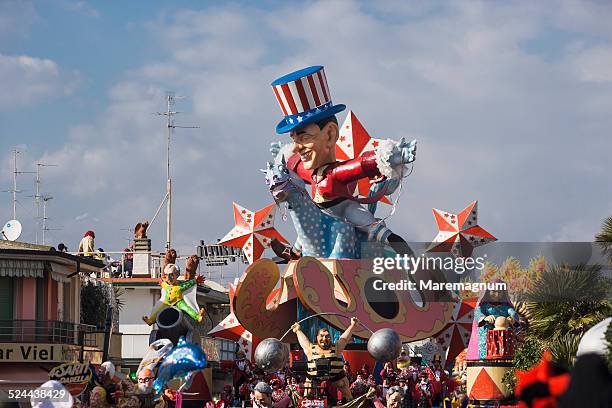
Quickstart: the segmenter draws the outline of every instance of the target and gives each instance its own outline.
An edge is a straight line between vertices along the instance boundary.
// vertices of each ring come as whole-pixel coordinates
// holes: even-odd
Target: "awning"
[[[44,278],[45,262],[43,261],[35,260],[13,259],[0,259],[0,277],[11,277],[34,278]]]
[[[52,269],[51,272],[51,278],[56,281],[62,283],[70,282],[70,279],[65,275],[55,272]]]
[[[54,270],[53,269],[51,262],[39,260],[13,259],[0,259],[0,277],[43,278],[45,270],[49,272],[52,279],[58,282],[63,283],[69,282],[70,280],[66,275]]]

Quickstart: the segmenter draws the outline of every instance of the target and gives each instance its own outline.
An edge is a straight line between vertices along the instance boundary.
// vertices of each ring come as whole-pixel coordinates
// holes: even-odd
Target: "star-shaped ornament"
[[[477,218],[477,200],[469,205],[463,210],[457,214],[435,209],[433,211],[439,231],[427,250],[429,252],[449,252],[456,257],[470,257],[474,248],[497,240],[498,239],[478,225]]]
[[[337,159],[342,161],[352,159],[360,156],[365,152],[375,150],[380,141],[371,137],[352,111],[349,111],[344,122],[341,127],[339,133],[339,138],[336,145],[336,155]],[[368,197],[368,193],[370,188],[370,181],[366,178],[358,180],[355,195],[362,197]],[[392,204],[387,197],[383,196],[380,201],[388,204]]]
[[[252,263],[260,258],[266,248],[270,248],[271,242],[275,238],[284,243],[289,243],[274,227],[274,220],[276,208],[274,204],[269,205],[264,208],[254,212],[244,208],[237,203],[233,203],[233,207],[235,226],[219,243],[231,247],[241,248],[246,256],[249,263]]]

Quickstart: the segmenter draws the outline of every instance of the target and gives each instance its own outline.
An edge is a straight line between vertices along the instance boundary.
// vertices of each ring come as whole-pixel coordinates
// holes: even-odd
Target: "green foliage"
[[[579,343],[581,339],[581,335],[567,333],[556,338],[547,345],[552,355],[552,360],[567,368],[572,366],[578,349]]]
[[[90,282],[81,284],[81,323],[93,325],[100,329],[104,328],[106,320],[106,310],[110,307],[114,308],[113,319],[118,321],[118,314],[124,306],[125,302],[123,298],[124,290],[120,288],[113,286],[111,292],[106,285],[95,285]]]
[[[106,316],[106,312],[108,305],[104,287],[92,284],[91,281],[81,285],[81,323],[86,324],[93,325],[100,329],[104,327]]]
[[[607,330],[605,335],[605,339],[607,343],[608,347],[607,359],[608,365],[611,371],[612,371],[612,323],[608,325]]]
[[[612,215],[604,220],[601,230],[595,237],[595,241],[601,248],[604,253],[608,258],[609,261],[612,265]]]
[[[523,371],[527,370],[539,362],[545,349],[545,343],[542,341],[534,337],[527,337],[523,342],[518,344],[517,347],[514,360],[514,367],[505,374],[503,378],[503,382],[510,390],[514,390],[516,383],[516,377],[515,375],[516,371]]]
[[[601,273],[601,268],[597,266],[581,266],[572,269],[566,266],[554,266],[537,272],[535,280],[526,294],[525,308],[529,326],[526,337],[518,343],[515,358],[515,368],[506,374],[503,381],[512,390],[516,384],[515,370],[527,370],[539,361],[545,349],[551,350],[553,361],[571,368],[582,335],[591,327],[612,313],[612,306],[609,300],[611,286],[610,280]]]
[[[572,269],[566,266],[555,266],[541,273],[534,286],[527,294],[527,302],[526,306],[530,319],[530,328],[531,334],[542,340],[552,341],[566,334],[574,336],[580,336],[592,326],[606,317],[612,312],[612,308],[609,301],[610,285],[610,280],[601,274],[601,268],[597,266],[582,266]]]
[[[121,288],[114,286],[113,285],[113,290],[115,299],[115,303],[116,307],[119,312],[122,311],[125,304],[125,302],[123,298],[125,291]]]

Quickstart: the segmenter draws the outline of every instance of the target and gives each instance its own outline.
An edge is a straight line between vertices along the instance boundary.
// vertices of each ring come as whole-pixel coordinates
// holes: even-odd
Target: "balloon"
[[[400,337],[394,330],[388,328],[378,329],[375,333],[374,332],[368,341],[367,345],[367,349],[370,355],[376,360],[382,362],[392,361],[398,357],[401,352],[402,344]]]
[[[288,349],[280,340],[273,338],[267,338],[260,342],[255,351],[254,358],[257,365],[265,371],[270,372],[282,369],[288,361],[289,354]]]
[[[186,342],[184,337],[180,337],[176,347],[165,357],[164,361],[160,364],[156,380],[152,384],[157,396],[161,395],[165,385],[172,379],[183,379],[185,383],[189,383],[194,373],[206,367],[207,363],[206,356],[203,350],[196,344]]]
[[[166,339],[159,339],[150,344],[148,349],[141,361],[137,370],[136,371],[136,376],[142,369],[147,368],[153,371],[163,361],[164,357],[170,353],[173,348],[173,344],[170,340]]]

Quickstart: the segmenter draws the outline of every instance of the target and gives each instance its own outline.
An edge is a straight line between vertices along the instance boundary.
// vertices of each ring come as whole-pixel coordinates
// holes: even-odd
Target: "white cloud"
[[[575,234],[579,239],[609,211],[610,193],[601,190],[606,181],[604,158],[611,145],[606,135],[612,124],[608,108],[612,100],[607,90],[585,84],[575,67],[587,69],[591,78],[607,78],[601,69],[607,62],[607,41],[596,47],[588,43],[573,49],[560,46],[561,56],[551,61],[525,49],[525,43],[537,38],[552,25],[568,24],[568,10],[551,15],[548,7],[534,3],[457,2],[446,6],[409,8],[390,18],[384,4],[372,13],[362,4],[349,1],[325,1],[265,11],[247,6],[242,9],[232,6],[164,15],[147,25],[152,41],[161,45],[158,57],[132,69],[108,91],[109,104],[94,122],[72,126],[69,143],[50,150],[42,160],[60,164],[51,181],[62,181],[67,208],[57,209],[69,221],[84,207],[103,221],[95,224],[90,218],[66,223],[65,233],[77,242],[83,231],[94,227],[104,249],[117,247],[124,234],[120,230],[153,215],[163,196],[165,184],[165,121],[152,113],[164,110],[164,91],[173,90],[190,98],[178,101],[178,124],[201,125],[201,129],[178,130],[172,142],[175,197],[174,204],[176,243],[186,252],[200,239],[213,240],[224,235],[232,226],[231,200],[254,210],[272,202],[258,170],[268,158],[268,142],[288,139],[273,132],[281,114],[268,84],[277,76],[310,64],[324,64],[335,103],[347,103],[374,137],[396,138],[418,134],[419,150],[414,174],[407,180],[400,207],[388,224],[407,239],[429,240],[436,234],[431,207],[459,210],[472,201],[480,200],[482,226],[503,240],[533,240],[557,232],[570,213],[581,220]],[[163,211],[150,230],[156,247],[160,249],[165,236]],[[291,238],[292,227],[279,221],[280,229]],[[588,11],[588,19],[606,19]],[[591,64],[577,65],[578,55]],[[561,231],[569,239],[572,227]],[[389,210],[383,205],[381,216]]]
[[[588,82],[601,83],[612,82],[612,47],[603,47],[593,47],[576,53],[573,57],[574,69],[576,70],[578,77],[582,80]]]
[[[0,75],[3,85],[3,91],[0,95],[0,109],[12,109],[33,104],[39,101],[64,94],[69,94],[73,92],[78,81],[78,74],[63,75],[57,63],[51,60],[38,58],[25,55],[15,56],[0,54]]]
[[[84,213],[75,217],[75,221],[81,221],[86,219],[89,218],[89,213],[85,212],[87,213]]]
[[[101,13],[89,3],[85,1],[79,0],[61,0],[59,4],[66,10],[83,16],[95,18],[100,17]]]

